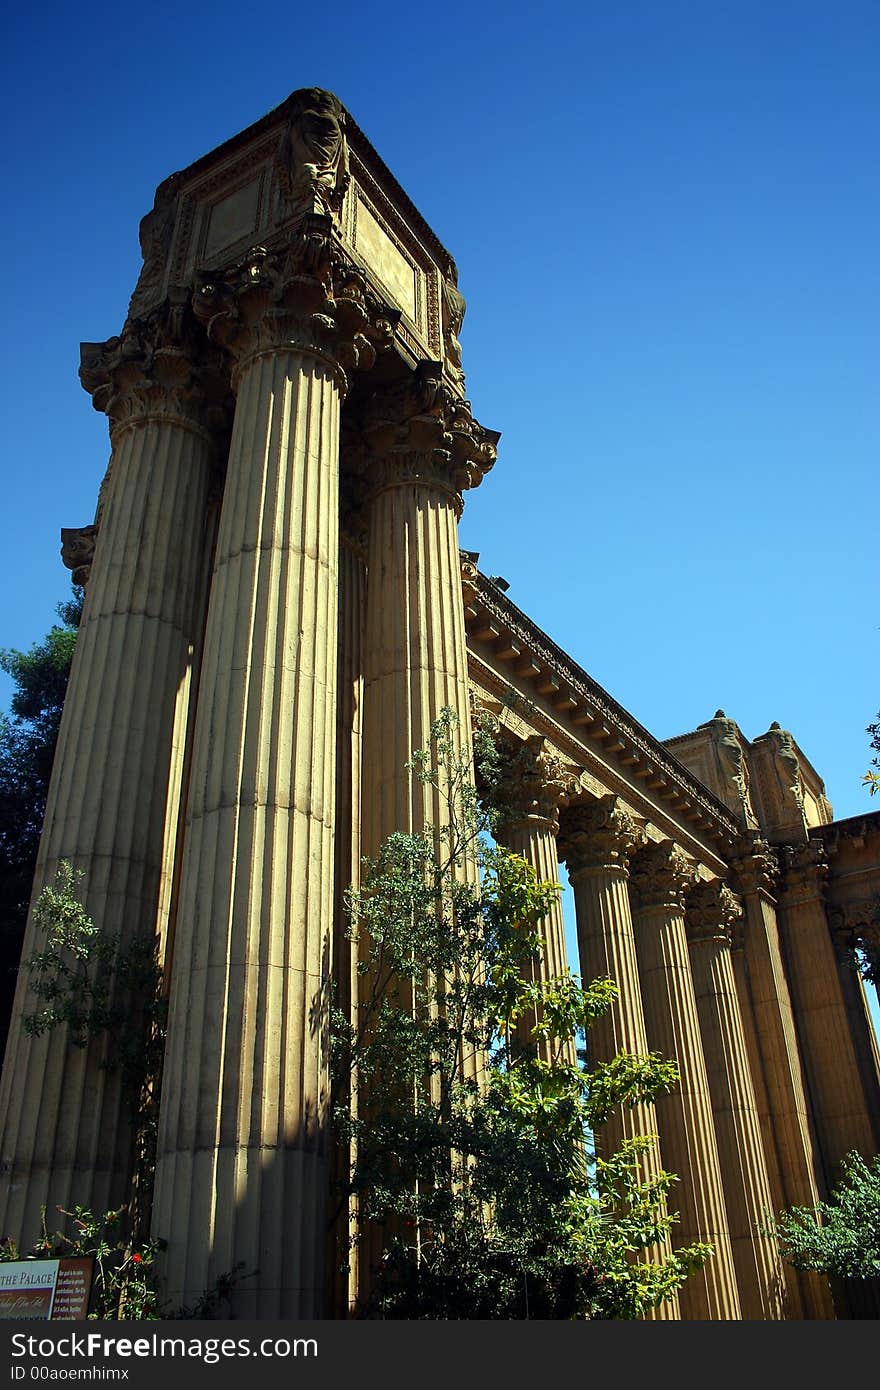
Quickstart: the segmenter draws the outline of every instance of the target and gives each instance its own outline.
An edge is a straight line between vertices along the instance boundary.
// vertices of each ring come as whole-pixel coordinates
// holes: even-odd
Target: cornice
[[[612,755],[624,767],[627,782],[634,787],[640,782],[655,797],[671,803],[670,814],[676,818],[694,819],[709,835],[723,859],[741,834],[741,827],[732,813],[640,724],[477,569],[472,557],[464,556],[465,617],[469,644],[489,646],[495,661],[509,663],[512,671],[535,688],[536,693],[550,699],[563,721],[570,721],[582,739],[601,742],[604,756]]]

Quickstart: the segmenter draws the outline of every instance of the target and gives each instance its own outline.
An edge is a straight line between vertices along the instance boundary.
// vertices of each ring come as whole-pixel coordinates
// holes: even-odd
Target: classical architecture
[[[816,1319],[879,1313],[873,1295],[784,1268],[765,1216],[825,1195],[850,1149],[871,1158],[880,1148],[878,1053],[850,948],[873,931],[880,878],[880,815],[834,823],[821,781],[789,733],[775,725],[750,743],[722,710],[695,731],[661,745],[511,602],[457,541],[464,495],[494,467],[499,434],[478,422],[466,396],[459,334],[465,309],[452,259],[336,97],[308,88],[161,186],[140,230],[144,264],[119,336],[82,346],[82,385],[109,419],[112,453],[93,524],[63,533],[65,561],[88,587],[47,809],[35,890],[52,881],[61,859],[82,869],[86,908],[103,929],[156,943],[168,990],[168,1029],[159,1114],[151,1228],[170,1241],[164,1266],[169,1300],[187,1304],[239,1260],[260,1274],[235,1296],[238,1313],[269,1318],[345,1315],[349,1291],[334,1288],[326,1257],[328,1048],[321,1004],[333,979],[349,1001],[357,985],[340,895],[389,831],[421,826],[436,810],[404,767],[445,705],[459,712],[465,753],[475,709],[494,717],[508,752],[509,841],[546,879],[564,862],[574,889],[581,973],[614,977],[621,997],[591,1038],[595,1056],[653,1048],[678,1061],[682,1085],[671,1095],[611,1122],[599,1143],[656,1130],[661,1164],[680,1175],[678,1241],[712,1240],[716,1255],[663,1314],[684,1319]],[[130,1191],[134,1147],[118,1069],[106,1068],[102,1038],[74,1049],[59,1029],[35,1039],[13,1022],[0,1094],[1,1230],[33,1240],[43,1204],[111,1208]],[[566,966],[561,917],[546,923],[548,969]],[[23,977],[15,1009],[28,1009]]]

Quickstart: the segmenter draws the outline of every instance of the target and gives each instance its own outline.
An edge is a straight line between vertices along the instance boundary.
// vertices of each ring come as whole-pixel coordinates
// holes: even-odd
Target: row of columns
[[[366,522],[370,582],[362,593],[356,565],[343,561],[345,591],[363,605],[364,666],[343,669],[341,717],[352,745],[339,761],[340,409],[355,370],[368,369],[392,340],[395,316],[369,294],[363,274],[338,251],[329,217],[309,214],[289,247],[272,255],[259,249],[162,310],[84,355],[83,383],[111,419],[114,451],[47,811],[37,891],[65,857],[84,870],[85,906],[99,927],[156,942],[168,992],[168,1021],[156,1157],[152,1231],[167,1241],[165,1294],[172,1305],[189,1305],[235,1265],[260,1274],[235,1296],[239,1315],[310,1318],[326,1313],[328,1014],[330,983],[342,967],[350,1003],[357,979],[336,913],[335,866],[340,847],[351,868],[393,830],[439,821],[430,795],[412,788],[403,767],[446,704],[458,711],[464,754],[470,739],[457,526],[463,488],[477,485],[494,460],[496,441],[430,362],[364,408],[358,454],[350,460]],[[0,1148],[5,1174],[2,1226],[28,1244],[39,1232],[40,1207],[80,1203],[100,1212],[126,1201],[132,1181],[131,1116],[103,1040],[77,1052],[60,1031],[34,1039],[20,1029],[29,996],[21,980],[0,1102]],[[357,793],[359,751],[364,782],[362,836],[348,806],[337,826],[337,789]],[[214,532],[210,499],[223,495]],[[31,922],[25,955],[39,945]]]

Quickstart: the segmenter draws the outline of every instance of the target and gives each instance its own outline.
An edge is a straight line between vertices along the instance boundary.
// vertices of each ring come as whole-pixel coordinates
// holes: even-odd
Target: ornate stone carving
[[[345,134],[345,110],[335,95],[322,89],[309,88],[296,91],[287,101],[289,117],[275,157],[276,192],[276,216],[279,223],[307,213],[327,213],[336,218],[340,216],[350,176],[348,150]]]
[[[743,917],[743,910],[737,897],[720,879],[697,882],[688,893],[685,918],[688,941],[698,943],[720,940],[731,946],[734,926]]]
[[[349,262],[331,239],[332,225],[329,216],[316,214],[303,217],[296,237],[284,248],[272,252],[257,246],[227,269],[199,274],[192,307],[212,340],[222,344],[236,360],[233,381],[245,363],[261,353],[287,349],[308,353],[326,361],[337,374],[343,394],[348,390],[348,372],[373,366],[377,353],[390,347],[399,311],[393,310],[368,291],[365,272]]]
[[[780,846],[781,882],[780,900],[788,906],[822,897],[830,871],[824,845],[819,840],[809,840],[803,844]]]
[[[457,269],[451,258],[447,264],[442,280],[441,321],[447,369],[455,380],[464,388],[465,377],[462,367],[462,349],[458,338],[466,311],[466,302],[457,285]]]
[[[143,265],[136,287],[130,301],[128,313],[129,318],[141,318],[161,301],[163,281],[168,260],[177,208],[180,175],[176,174],[165,180],[157,189],[152,210],[145,215],[139,226],[139,236]]]
[[[358,424],[362,447],[352,453],[351,466],[360,476],[367,496],[403,482],[424,483],[452,494],[460,512],[462,491],[478,486],[495,461],[499,434],[480,425],[472,416],[470,403],[460,398],[443,379],[441,362],[422,361],[409,378],[374,397],[364,409]]]
[[[759,891],[774,893],[779,871],[778,856],[765,840],[755,833],[743,837],[737,842],[729,861],[731,874],[736,890],[741,894]]]
[[[567,864],[570,877],[597,871],[614,872],[626,877],[629,857],[634,850],[645,843],[645,831],[621,804],[616,796],[610,794],[598,800],[578,803],[565,811],[559,838],[559,855]]]
[[[749,773],[736,721],[727,717],[723,709],[718,709],[711,720],[700,726],[709,732],[725,787],[725,800],[748,827],[757,828],[757,821],[752,808],[749,793]]]
[[[109,415],[112,438],[131,424],[153,417],[169,418],[189,427],[219,433],[228,428],[232,406],[226,368],[221,355],[207,344],[188,307],[189,291],[178,289],[156,310],[144,319],[128,319],[122,334],[103,343],[82,343],[80,377],[84,389],[92,396],[94,408]]]
[[[753,741],[752,747],[763,810],[762,824],[770,827],[774,839],[796,839],[801,832],[806,838],[806,825],[799,762],[791,734],[774,721],[766,733]]]
[[[61,556],[63,564],[72,571],[72,582],[83,587],[87,584],[93,559],[98,528],[95,523],[81,528],[61,528]]]
[[[559,808],[566,804],[577,783],[559,756],[551,752],[543,736],[534,735],[515,745],[509,741],[503,746],[501,769],[495,792],[502,827],[534,816],[546,821],[553,834],[559,831]]]
[[[686,892],[696,879],[695,867],[683,852],[669,839],[658,843],[650,842],[641,849],[631,862],[630,889],[635,905],[642,908],[662,907],[674,912],[684,911]]]

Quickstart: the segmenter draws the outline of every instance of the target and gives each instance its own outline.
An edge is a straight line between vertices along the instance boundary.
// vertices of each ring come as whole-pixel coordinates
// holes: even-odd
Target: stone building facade
[[[168,1299],[186,1304],[239,1261],[261,1271],[255,1286],[236,1294],[238,1313],[269,1318],[344,1315],[350,1290],[334,1290],[326,1256],[328,1055],[319,1002],[333,979],[344,1003],[358,987],[340,900],[385,835],[436,819],[431,790],[414,786],[404,766],[445,705],[458,712],[465,755],[475,709],[497,719],[510,753],[508,842],[546,879],[564,862],[574,889],[581,973],[614,977],[621,997],[591,1038],[596,1057],[653,1048],[678,1061],[680,1089],[610,1123],[598,1143],[656,1130],[661,1164],[680,1175],[678,1241],[712,1240],[716,1254],[663,1315],[682,1319],[796,1319],[853,1316],[872,1298],[783,1267],[765,1215],[827,1194],[849,1149],[870,1157],[880,1149],[880,1066],[860,980],[847,958],[873,927],[880,860],[880,815],[834,823],[820,780],[790,735],[776,726],[751,744],[722,712],[695,731],[661,745],[523,614],[457,543],[463,497],[494,465],[499,434],[478,422],[466,397],[459,336],[464,310],[453,261],[350,116],[332,94],[308,88],[161,186],[140,230],[144,264],[120,336],[82,347],[81,382],[110,422],[112,454],[92,525],[63,532],[63,556],[87,592],[49,797],[35,892],[68,860],[83,872],[86,909],[104,930],[155,942],[169,993],[151,1223],[170,1243],[165,1261]],[[1,1229],[33,1239],[42,1204],[110,1209],[129,1192],[134,1148],[118,1072],[103,1066],[105,1041],[73,1049],[58,1030],[36,1039],[12,1025],[0,1093]],[[558,914],[545,923],[548,970],[566,967],[565,934]],[[29,1007],[22,978],[15,1010]]]

